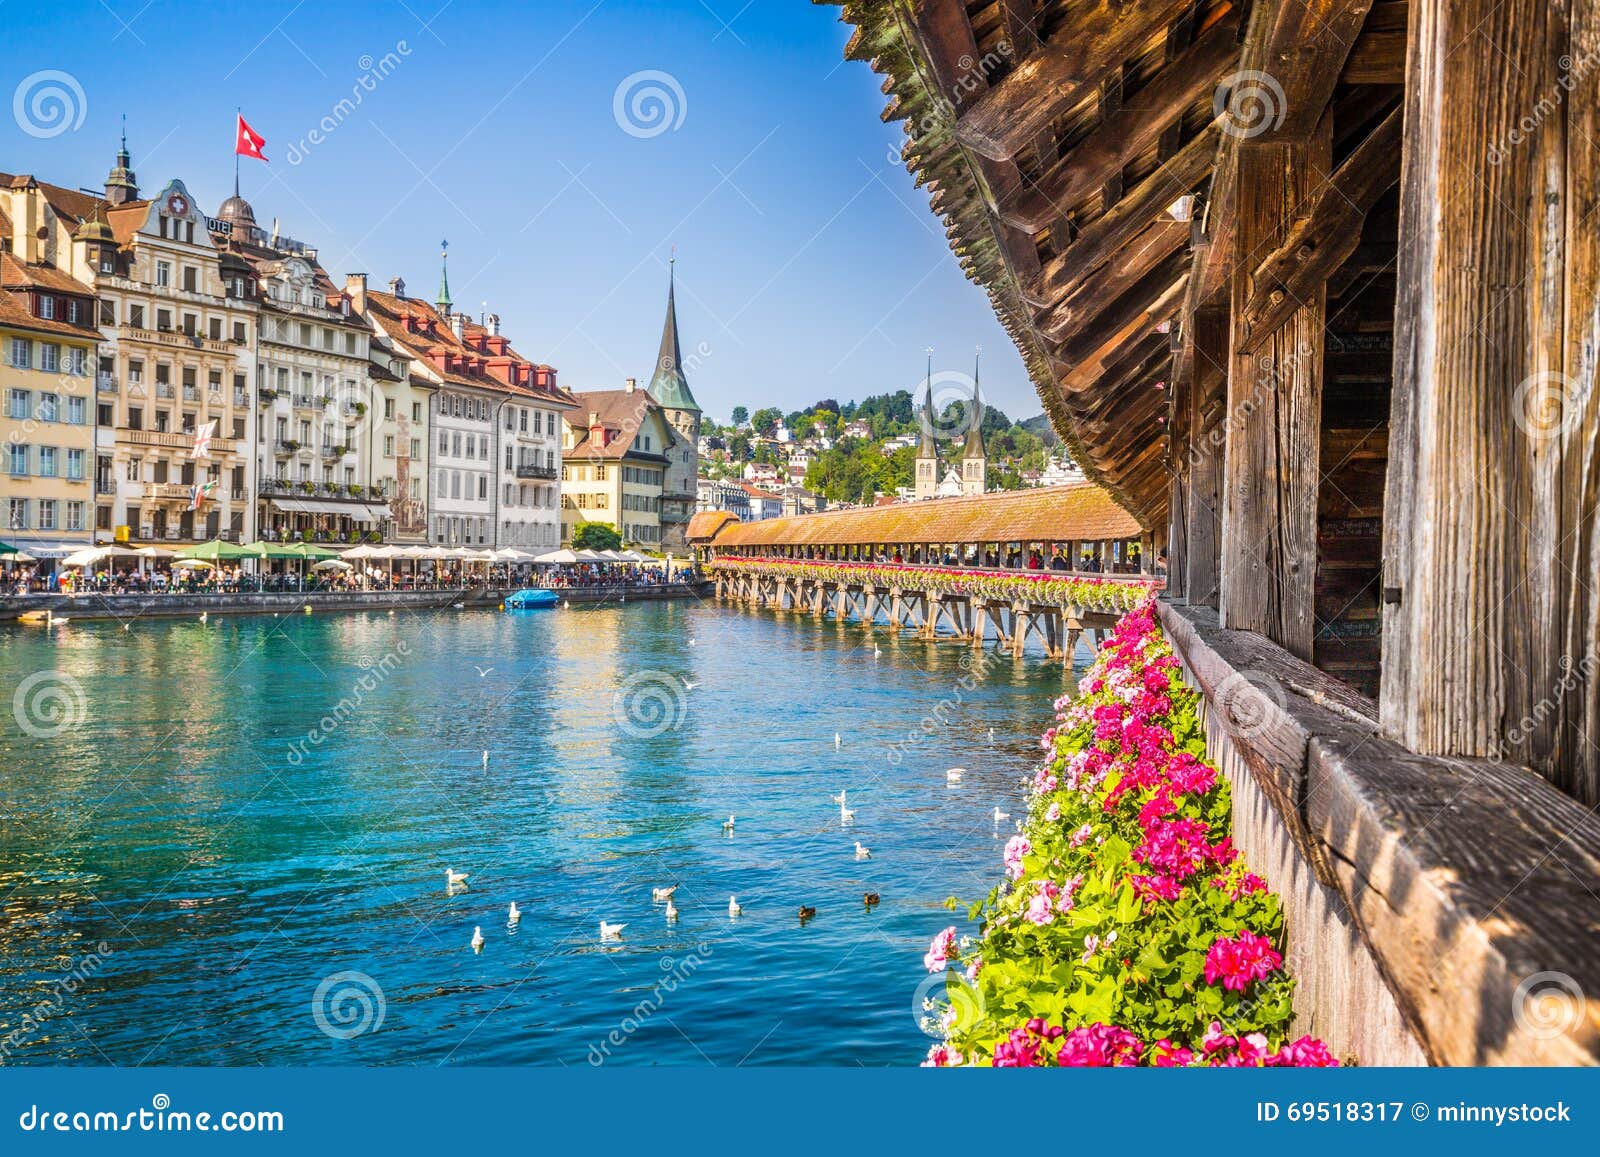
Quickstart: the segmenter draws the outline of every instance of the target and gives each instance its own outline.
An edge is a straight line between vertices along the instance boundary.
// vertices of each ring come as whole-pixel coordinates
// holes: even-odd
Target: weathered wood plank
[[[1000,205],[1003,218],[1020,227],[1037,231],[1065,212],[1096,187],[1108,181],[1140,153],[1151,147],[1182,113],[1204,95],[1213,91],[1222,77],[1237,63],[1236,24],[1227,20],[1210,29],[1176,60],[1164,68],[1146,87],[1103,114],[1100,126],[1072,149],[1039,180],[1020,189],[1011,202]]]
[[[956,129],[957,139],[980,154],[996,160],[1012,159],[1029,139],[1047,127],[1060,113],[1087,96],[1111,68],[1116,67],[1191,5],[1192,0],[1097,0],[1074,11],[1074,19],[963,112]]]
[[[1373,0],[1259,0],[1252,10],[1241,59],[1241,71],[1228,99],[1228,111],[1240,136],[1248,148],[1303,140],[1317,128]]]
[[[1229,327],[1225,311],[1209,307],[1193,315],[1194,367],[1188,396],[1190,401],[1189,437],[1185,454],[1189,461],[1190,482],[1188,491],[1187,532],[1186,584],[1190,603],[1217,608],[1220,588],[1221,478],[1227,427],[1225,422]]]
[[[1183,196],[1198,190],[1211,166],[1220,136],[1220,122],[1215,122],[1177,151],[1165,164],[1125,194],[1113,209],[1083,226],[1072,245],[1045,266],[1031,293],[1036,300],[1052,303],[1058,293],[1069,292]]]
[[[1326,318],[1325,291],[1319,290],[1253,353],[1246,348],[1242,317],[1251,289],[1246,260],[1278,245],[1310,194],[1324,181],[1331,162],[1331,118],[1324,117],[1317,132],[1306,143],[1254,148],[1240,156],[1238,200],[1238,260],[1232,282],[1233,309],[1228,392],[1229,429],[1224,464],[1221,617],[1226,626],[1260,632],[1303,659],[1312,658],[1315,619],[1316,499],[1319,481],[1318,434],[1321,417],[1323,334]]]

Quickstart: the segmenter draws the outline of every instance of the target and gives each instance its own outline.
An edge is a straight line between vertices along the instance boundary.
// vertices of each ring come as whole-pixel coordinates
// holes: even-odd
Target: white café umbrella
[[[598,552],[586,549],[575,552],[574,559],[576,562],[589,563],[605,561],[604,557]]]
[[[563,548],[537,556],[532,560],[536,563],[543,565],[570,565],[578,561],[577,555],[570,549]]]
[[[311,569],[320,571],[331,570],[347,571],[353,569],[352,564],[339,559],[327,559],[314,563]]]
[[[144,559],[173,558],[176,552],[153,546],[145,546],[133,552]]]
[[[348,560],[359,560],[386,557],[378,553],[382,548],[364,544],[352,548],[343,552],[341,557]]]
[[[137,557],[139,552],[130,548],[115,546],[102,546],[83,549],[68,555],[61,561],[64,567],[88,567],[105,560],[115,557]]]
[[[185,568],[186,569],[215,569],[214,564],[206,560],[192,559],[182,559],[172,563],[173,569]]]
[[[621,561],[634,564],[643,563],[647,561],[646,557],[630,549],[622,551],[618,553],[618,560]]]

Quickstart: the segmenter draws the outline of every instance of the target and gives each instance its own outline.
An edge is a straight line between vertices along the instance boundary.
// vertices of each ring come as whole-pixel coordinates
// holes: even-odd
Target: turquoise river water
[[[0,895],[0,1064],[343,1064],[916,1064],[930,1043],[916,1022],[923,950],[938,928],[965,920],[942,901],[982,897],[998,881],[1009,822],[996,826],[992,809],[1021,813],[1021,784],[1065,679],[1060,667],[799,617],[665,601],[516,614],[482,611],[242,617],[0,628]],[[650,889],[674,884],[678,918],[670,922]],[[856,818],[844,827],[833,795],[844,788]],[[601,941],[600,921],[626,924],[620,939]],[[465,888],[447,887],[447,869],[470,874]],[[969,769],[958,786],[945,782],[949,766]]]

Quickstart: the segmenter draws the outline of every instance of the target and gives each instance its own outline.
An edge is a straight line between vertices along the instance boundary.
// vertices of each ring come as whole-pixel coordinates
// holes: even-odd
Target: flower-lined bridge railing
[[[1082,632],[1108,629],[1122,613],[1139,604],[1159,583],[1145,576],[1111,576],[1051,571],[1003,571],[946,566],[717,556],[708,563],[718,596],[757,606],[767,606],[870,623],[885,622],[893,629],[912,629],[923,638],[953,638],[980,647],[991,639],[1020,656],[1031,636],[1040,640],[1047,655],[1070,662]]]

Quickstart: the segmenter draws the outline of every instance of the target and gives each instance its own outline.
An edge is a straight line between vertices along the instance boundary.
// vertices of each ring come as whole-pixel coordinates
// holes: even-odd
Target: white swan
[[[523,914],[514,900],[510,905],[508,913],[508,924],[513,926],[518,924]]]
[[[652,887],[652,902],[670,901],[678,888],[679,885],[675,884],[668,888]]]
[[[666,901],[665,917],[670,922],[675,922],[678,918],[679,914],[679,910],[670,898]]]
[[[840,816],[841,824],[847,824],[853,821],[855,814],[854,810],[841,805],[840,810]]]
[[[734,830],[735,826],[735,817],[731,814],[727,821],[722,824],[722,829],[731,835]]]
[[[1003,821],[1010,818],[1010,814],[1002,811],[997,805],[993,810],[994,825],[998,826]]]
[[[208,611],[203,611],[199,617],[199,621],[202,623],[208,622]]]
[[[866,848],[859,841],[855,841],[855,858],[859,860],[871,859],[870,849]]]
[[[735,897],[730,895],[728,910],[728,914],[730,919],[738,917],[742,912],[742,907],[737,901]]]
[[[487,768],[489,761],[489,752],[485,749],[482,753],[482,766]]]
[[[472,948],[475,953],[479,953],[482,951],[485,941],[481,931],[481,926],[475,926],[474,934],[470,943]]]
[[[627,925],[625,924],[609,924],[603,920],[600,923],[600,938],[603,940],[620,940],[622,932]]]
[[[465,887],[469,878],[469,873],[460,872],[447,868],[446,872],[447,878],[447,888]]]

